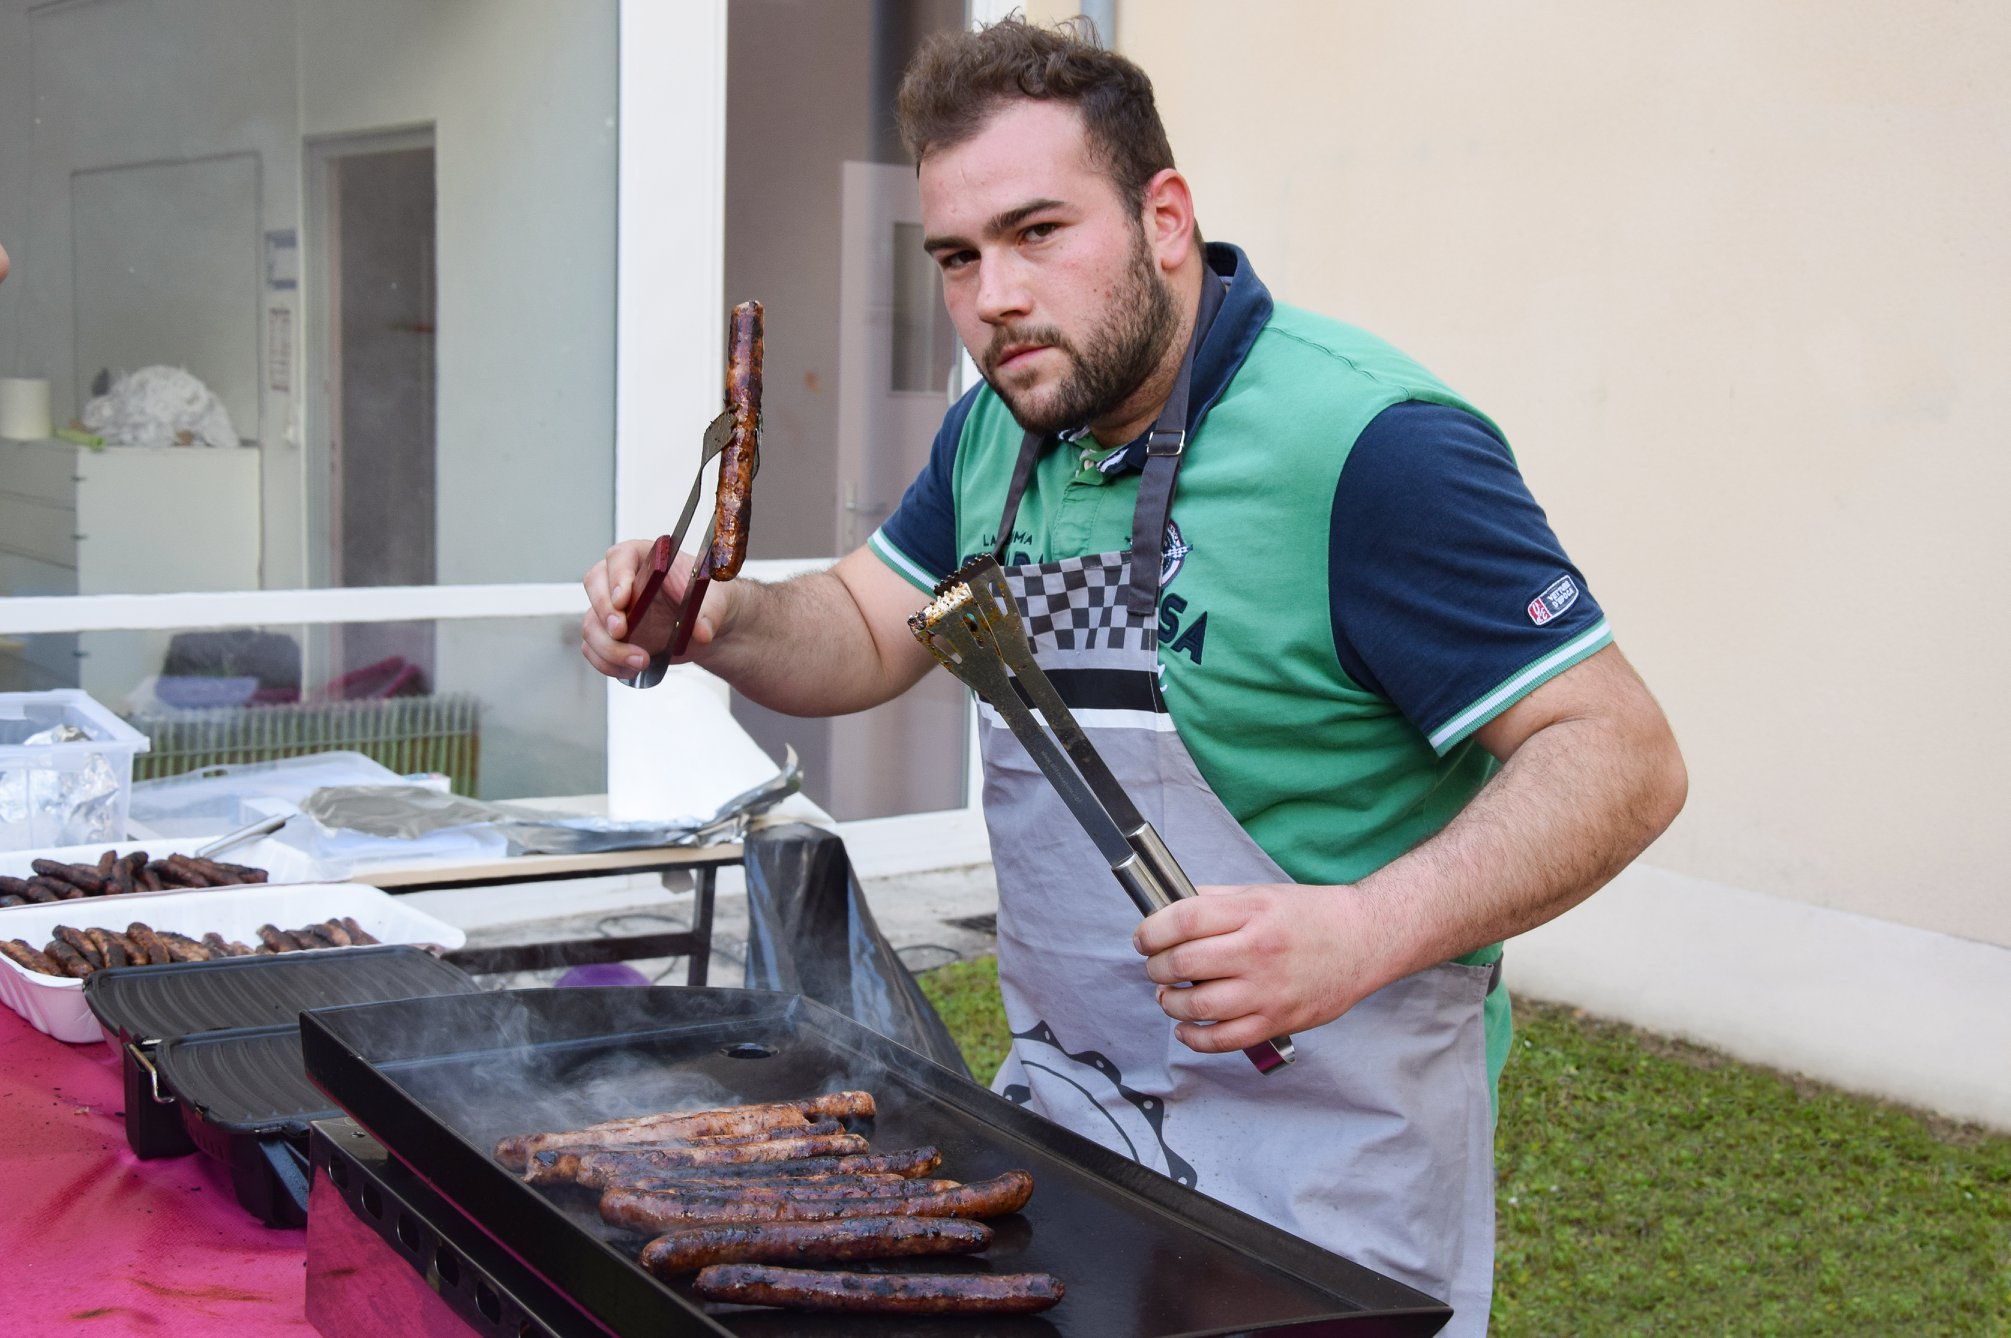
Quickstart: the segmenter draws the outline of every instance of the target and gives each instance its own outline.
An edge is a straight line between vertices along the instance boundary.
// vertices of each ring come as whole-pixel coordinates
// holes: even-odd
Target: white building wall
[[[1999,372],[2011,352],[2011,252],[2002,241],[2011,198],[2003,141],[2011,97],[1997,71],[2011,45],[2011,10],[1864,0],[1835,5],[1524,3],[1279,0],[1259,7],[1155,0],[1118,6],[1117,45],[1149,71],[1205,232],[1243,245],[1279,298],[1361,324],[1404,346],[1498,418],[1558,531],[1675,725],[1692,773],[1687,811],[1622,884],[1511,952],[1546,992],[1792,1067],[2011,1125],[2011,1041],[1966,1026],[1953,1047],[1912,1045],[1907,1031],[2002,1016],[2011,990],[2011,792],[1997,755],[2011,728],[1999,667],[2011,652],[2001,505],[2011,490],[2011,386]],[[1727,912],[1704,931],[1657,937],[1692,902]],[[1806,941],[1870,945],[1849,965],[1812,960]],[[1608,988],[1613,960],[1641,960],[1633,990]],[[1797,1008],[1770,1008],[1785,972],[1805,985]],[[1848,1065],[1810,1040],[1842,1027]],[[1899,1025],[1857,1027],[1865,999]],[[1947,952],[1915,951],[1923,931]],[[1708,1007],[1689,988],[1712,981]]]

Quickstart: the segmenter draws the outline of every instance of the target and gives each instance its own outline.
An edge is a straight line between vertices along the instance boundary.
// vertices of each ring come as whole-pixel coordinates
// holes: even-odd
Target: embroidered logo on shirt
[[[1579,589],[1570,576],[1566,575],[1560,578],[1527,605],[1526,610],[1533,623],[1539,626],[1544,625],[1570,608],[1579,597]]]

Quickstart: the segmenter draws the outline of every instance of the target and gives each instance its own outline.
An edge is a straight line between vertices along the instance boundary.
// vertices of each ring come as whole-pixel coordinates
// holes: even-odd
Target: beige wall
[[[2011,268],[2004,133],[2011,97],[1999,73],[2011,42],[2011,8],[1872,0],[1826,5],[1523,3],[1138,1],[1118,6],[1117,44],[1150,72],[1208,234],[1242,244],[1279,298],[1365,325],[1406,347],[1491,412],[1509,432],[1537,494],[1680,733],[1693,775],[1688,809],[1646,861],[1697,878],[2010,946],[2011,787],[1999,773],[2011,718],[2002,684],[2011,641],[2003,503],[2011,494]]]

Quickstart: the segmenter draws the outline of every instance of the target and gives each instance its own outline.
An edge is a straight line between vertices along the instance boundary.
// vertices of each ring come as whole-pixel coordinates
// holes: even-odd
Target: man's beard
[[[1080,348],[1056,327],[1021,326],[995,329],[981,362],[986,378],[1024,430],[1048,435],[1096,421],[1120,407],[1158,368],[1178,328],[1176,305],[1169,286],[1158,277],[1141,227],[1122,283],[1109,301],[1109,320],[1087,334]],[[1072,370],[1037,403],[1032,393],[1011,391],[1000,383],[996,365],[1006,347],[1031,343],[1049,345],[1069,358]]]

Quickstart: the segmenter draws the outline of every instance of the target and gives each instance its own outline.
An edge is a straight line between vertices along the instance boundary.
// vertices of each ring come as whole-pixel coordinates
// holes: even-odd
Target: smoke
[[[569,1130],[629,1116],[798,1099],[885,1083],[887,1068],[866,1055],[832,1046],[801,1027],[802,1002],[792,996],[748,990],[618,987],[524,990],[406,1000],[326,1013],[327,1025],[367,1063],[392,1079],[404,1095],[396,1110],[349,1110],[397,1153],[399,1132],[418,1120],[444,1126],[489,1156],[498,1140],[521,1133]]]

